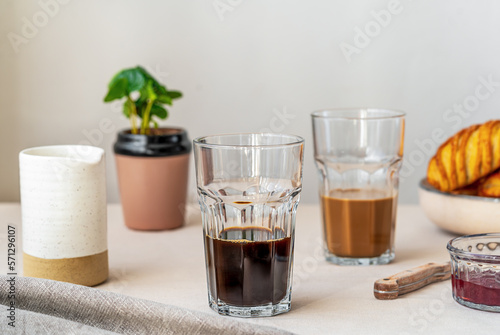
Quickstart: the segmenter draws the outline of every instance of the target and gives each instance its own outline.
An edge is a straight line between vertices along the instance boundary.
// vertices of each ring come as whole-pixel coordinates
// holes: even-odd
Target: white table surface
[[[396,234],[396,259],[389,265],[364,267],[338,266],[327,263],[323,257],[321,249],[321,231],[319,206],[300,204],[297,217],[292,308],[290,312],[270,318],[239,319],[248,322],[273,326],[301,334],[444,334],[452,332],[476,334],[497,333],[500,326],[500,313],[483,312],[463,307],[452,299],[450,281],[432,284],[420,290],[390,301],[378,301],[373,296],[373,282],[377,279],[432,261],[441,262],[449,260],[445,244],[454,236],[439,229],[430,222],[417,205],[399,205]],[[179,306],[207,313],[215,313],[208,307],[205,274],[201,220],[197,205],[188,206],[186,226],[172,231],[154,232],[142,232],[129,230],[124,225],[120,205],[110,204],[108,208],[108,236],[110,275],[109,280],[97,288],[131,296]],[[0,204],[0,217],[2,229],[0,233],[2,253],[6,254],[6,243],[7,223],[21,228],[20,205],[15,203]],[[5,261],[0,264],[1,273],[7,273]],[[18,251],[20,248],[20,233],[18,232]]]

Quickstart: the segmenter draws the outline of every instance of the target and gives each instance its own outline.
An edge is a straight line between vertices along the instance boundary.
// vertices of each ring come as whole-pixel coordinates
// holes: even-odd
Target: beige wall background
[[[417,203],[417,181],[425,175],[427,161],[443,138],[468,125],[499,117],[500,95],[500,3],[496,1],[418,0],[384,1],[364,0],[352,1],[324,0],[318,1],[280,0],[273,1],[215,0],[201,1],[49,0],[31,1],[1,0],[0,5],[0,201],[19,201],[18,152],[27,147],[56,144],[74,144],[86,142],[105,148],[107,155],[108,198],[111,203],[119,200],[112,149],[116,131],[128,126],[118,104],[105,105],[102,101],[109,78],[120,69],[140,64],[146,67],[170,88],[182,90],[186,96],[175,104],[165,125],[185,126],[191,138],[216,133],[259,131],[265,129],[305,136],[307,142],[304,181],[303,202],[317,203],[317,178],[312,156],[310,112],[321,108],[371,106],[399,109],[407,112],[405,164],[402,171],[400,202]],[[110,119],[112,131],[99,131],[100,123]],[[190,192],[194,200],[195,189],[192,171]]]

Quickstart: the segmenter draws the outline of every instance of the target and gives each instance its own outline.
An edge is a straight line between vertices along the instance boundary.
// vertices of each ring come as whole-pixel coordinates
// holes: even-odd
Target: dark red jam
[[[470,281],[459,279],[452,275],[453,292],[455,296],[472,303],[491,306],[500,306],[500,284],[499,277],[495,278],[495,276],[484,276],[470,279]]]

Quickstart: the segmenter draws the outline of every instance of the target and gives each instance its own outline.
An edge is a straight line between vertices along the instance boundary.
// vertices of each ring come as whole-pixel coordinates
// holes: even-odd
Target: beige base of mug
[[[95,286],[105,281],[108,277],[108,250],[94,255],[73,258],[53,259],[47,259],[35,257],[23,252],[23,275],[26,277],[31,277],[55,280],[60,281],[87,286]]]

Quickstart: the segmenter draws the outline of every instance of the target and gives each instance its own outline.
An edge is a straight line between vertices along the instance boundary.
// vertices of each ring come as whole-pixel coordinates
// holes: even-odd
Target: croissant
[[[500,171],[497,172],[492,174],[487,177],[485,181],[481,183],[478,189],[478,195],[488,197],[493,197],[497,198],[500,197]]]
[[[441,191],[448,192],[472,184],[477,180],[489,174],[500,167],[500,120],[492,120],[483,124],[477,125],[473,125],[460,131],[445,142],[439,147],[434,157],[432,157],[429,163],[427,173],[427,179],[430,184]]]

